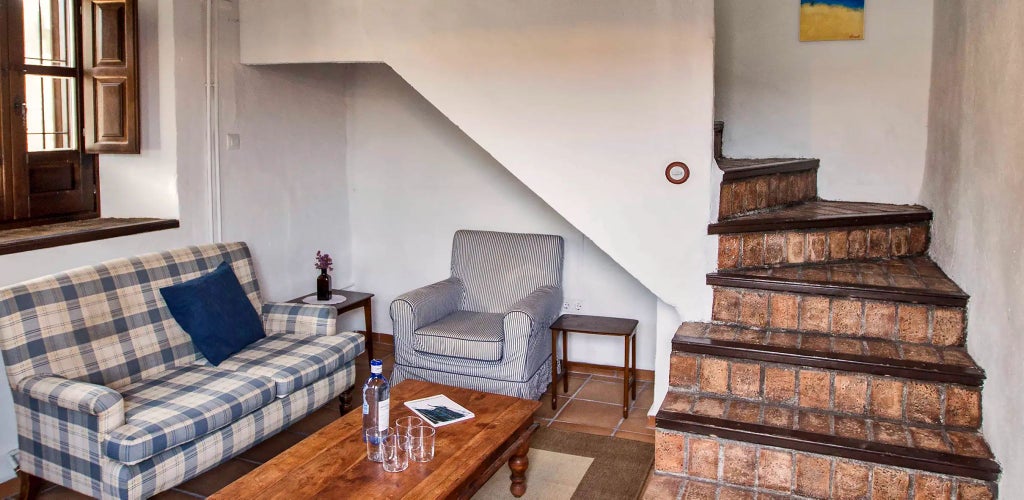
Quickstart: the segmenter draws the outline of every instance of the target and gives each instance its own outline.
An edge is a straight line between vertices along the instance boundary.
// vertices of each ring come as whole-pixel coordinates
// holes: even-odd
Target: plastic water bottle
[[[382,376],[382,360],[375,359],[370,362],[371,374],[363,388],[363,436],[368,445],[368,458],[372,461],[381,461],[379,446],[383,437],[386,437],[390,423],[390,386],[387,380]]]

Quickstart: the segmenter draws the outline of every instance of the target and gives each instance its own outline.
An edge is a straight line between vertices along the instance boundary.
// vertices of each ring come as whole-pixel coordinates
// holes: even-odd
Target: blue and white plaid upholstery
[[[128,386],[121,391],[124,402],[126,424],[111,431],[103,449],[108,457],[127,464],[134,464],[165,450],[188,442],[226,425],[272,401],[276,395],[275,382],[267,378],[232,372],[218,368],[193,365],[168,370],[157,377]]]
[[[245,373],[274,381],[276,396],[284,397],[337,370],[337,368],[353,360],[363,350],[358,335],[314,336],[305,336],[290,334],[279,334],[262,339],[248,346],[240,352],[223,361],[217,368]]]
[[[336,331],[337,310],[335,306],[286,303],[265,303],[262,308],[264,330],[267,336],[283,333],[302,335],[333,335]]]
[[[561,237],[552,235],[519,234],[461,230],[456,233],[453,241],[452,278],[404,294],[393,301],[390,310],[394,328],[396,361],[392,379],[393,383],[410,378],[537,400],[544,391],[550,371],[551,353],[548,329],[559,313],[562,299],[561,285],[564,244]]]
[[[278,397],[279,380],[242,371],[204,367],[189,338],[171,316],[158,289],[201,276],[227,260],[256,310],[262,312],[267,333],[273,336],[303,337],[334,334],[336,315],[332,307],[263,304],[250,252],[244,243],[204,245],[116,260],[40,278],[0,289],[0,346],[13,394],[19,435],[20,465],[25,472],[95,497],[141,498],[174,486],[246,449],[355,384],[351,352],[362,352],[362,335],[344,332],[333,345],[344,346],[333,371],[302,367],[288,397]],[[209,373],[211,378],[186,381],[183,374]],[[175,375],[175,386],[153,382]],[[128,462],[143,460],[133,466],[110,458],[107,452]],[[234,387],[225,386],[241,380],[248,381]],[[219,395],[203,394],[220,388]]]

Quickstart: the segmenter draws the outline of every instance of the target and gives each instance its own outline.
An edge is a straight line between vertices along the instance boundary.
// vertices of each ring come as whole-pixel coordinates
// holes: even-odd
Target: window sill
[[[137,218],[95,218],[90,219],[14,229],[0,230],[0,255],[10,254],[73,244],[131,235],[162,230],[179,228],[179,221],[171,219]]]

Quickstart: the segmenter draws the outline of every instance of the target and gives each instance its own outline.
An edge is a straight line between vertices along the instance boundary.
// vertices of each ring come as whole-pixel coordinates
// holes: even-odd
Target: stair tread
[[[986,378],[984,372],[963,347],[912,343],[883,339],[859,337],[841,337],[833,335],[771,329],[765,330],[739,326],[694,322],[681,323],[672,341],[674,351],[688,352],[762,361],[783,363],[938,382],[947,382],[980,387]]]
[[[669,391],[656,417],[657,428],[696,433],[814,453],[818,453],[941,473],[950,473],[983,480],[995,480],[1000,470],[982,433],[969,429],[895,422],[818,410],[797,409],[782,405],[699,394],[689,394]]]
[[[769,175],[775,173],[803,171],[818,168],[819,160],[811,158],[717,158],[716,162],[723,173],[723,182],[761,175]]]
[[[966,306],[968,295],[927,256],[912,256],[868,261],[832,262],[792,265],[769,268],[750,268],[715,272],[707,275],[707,284],[721,286],[733,286],[800,293],[811,293],[891,300],[902,300],[960,307]]]
[[[921,205],[902,205],[862,202],[812,200],[795,205],[774,209],[760,213],[741,215],[710,224],[708,228],[709,234],[729,234],[733,233],[858,226],[924,222],[932,220],[932,212]]]

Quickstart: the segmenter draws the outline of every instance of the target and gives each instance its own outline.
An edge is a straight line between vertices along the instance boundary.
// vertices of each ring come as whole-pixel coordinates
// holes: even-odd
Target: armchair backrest
[[[459,309],[480,312],[503,313],[521,299],[541,286],[561,287],[564,252],[564,242],[562,236],[465,230],[459,230],[454,235],[451,266],[453,276],[461,280],[466,290]]]
[[[245,243],[203,245],[115,260],[36,279],[0,289],[0,345],[10,385],[14,387],[24,378],[36,375],[54,375],[118,388],[169,368],[195,362],[196,354],[189,337],[174,320],[159,292],[160,288],[192,279],[211,271],[223,261],[229,262],[253,305],[259,312],[262,303],[250,252]]]

